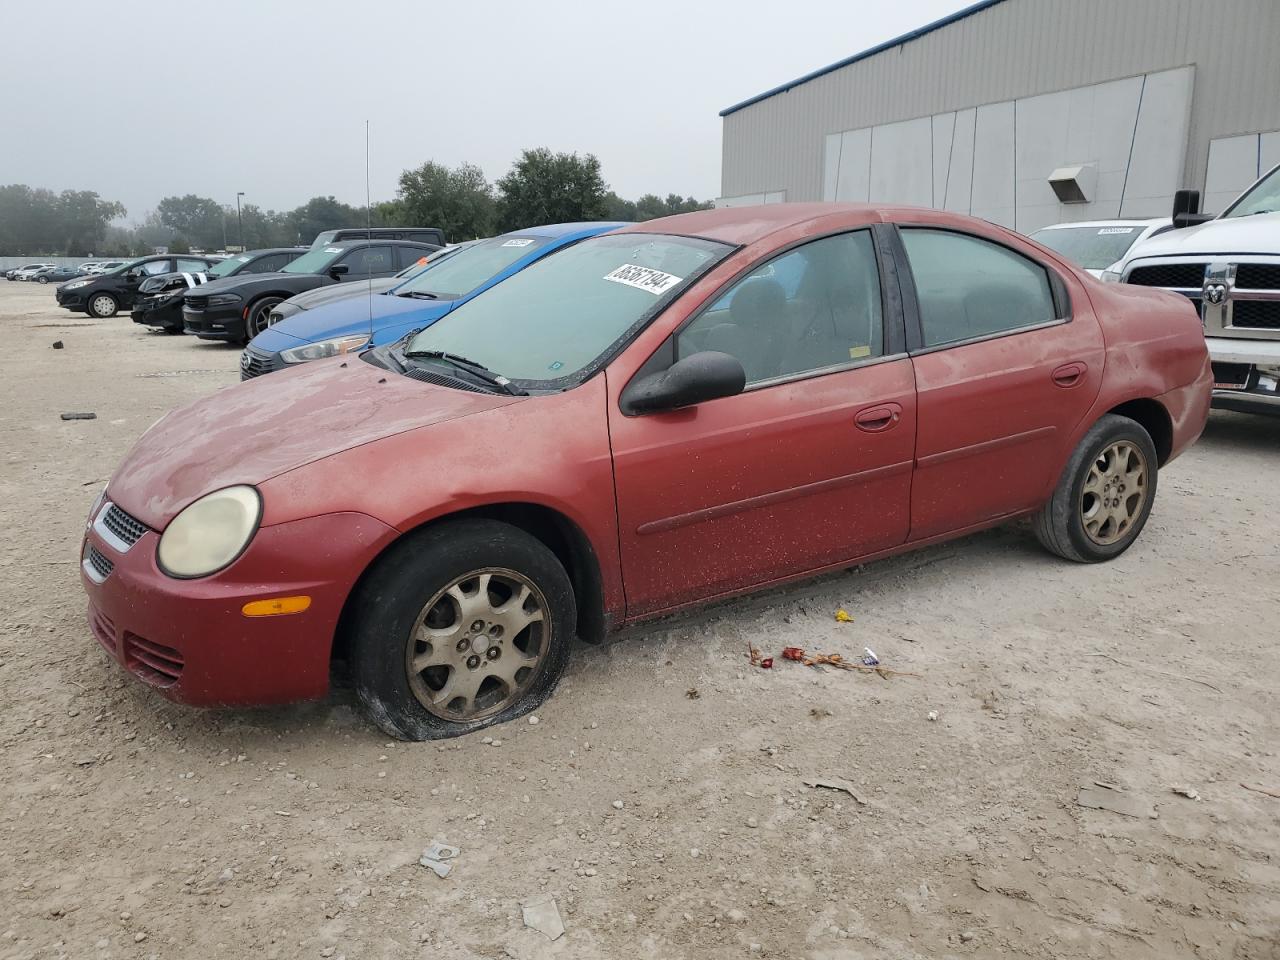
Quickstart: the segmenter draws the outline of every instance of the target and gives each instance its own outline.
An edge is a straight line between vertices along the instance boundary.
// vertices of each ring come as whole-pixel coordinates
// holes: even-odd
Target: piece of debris
[[[1077,797],[1077,803],[1082,806],[1104,810],[1135,818],[1157,818],[1158,814],[1151,802],[1108,788],[1094,785],[1081,787]]]
[[[814,719],[824,719],[833,716],[832,711],[824,707],[812,707],[809,712],[810,716]]]
[[[867,805],[868,801],[859,794],[851,782],[842,778],[815,778],[801,780],[804,784],[812,788],[826,789],[845,792],[860,805]]]
[[[532,726],[536,726],[540,722],[540,718],[535,715],[528,716],[528,724]]]
[[[543,934],[553,941],[564,935],[565,929],[555,901],[550,895],[541,895],[530,900],[522,905],[522,911],[524,925]]]
[[[1182,786],[1175,786],[1171,788],[1173,793],[1187,798],[1193,800],[1199,800],[1200,796],[1196,790],[1190,787]]]
[[[1280,799],[1280,791],[1276,791],[1258,786],[1254,786],[1243,782],[1239,785],[1245,789],[1275,798]]]
[[[846,623],[850,623],[854,622],[854,619],[845,609],[841,608],[835,612],[834,616],[835,622]]]
[[[928,712],[927,717],[928,721],[935,722],[939,719],[939,715],[938,711],[934,710]]]
[[[69,412],[60,414],[60,419],[64,421],[79,420],[92,420],[96,419],[96,413],[90,412]]]
[[[612,801],[612,807],[617,810],[622,810],[624,807],[624,803],[621,799]]]
[[[64,342],[60,340],[52,342],[52,349],[59,350],[64,349]]]
[[[277,810],[273,812],[278,816],[287,817],[292,817],[293,813],[287,811],[281,810]]]
[[[695,687],[691,687],[686,690],[685,695],[687,699],[695,700],[700,698],[700,691]]]
[[[871,667],[879,666],[880,660],[873,650],[868,647],[864,647],[864,655],[862,659],[863,665]]]
[[[460,852],[459,848],[437,842],[433,842],[422,854],[419,863],[435,872],[442,879],[447,877],[451,871],[453,864],[448,862],[456,858]]]
[[[748,651],[747,655],[750,662],[753,666],[757,666],[763,669],[771,669],[773,665],[773,657],[763,657],[758,649],[748,642]]]
[[[98,762],[99,758],[97,755],[89,754],[80,757],[73,761],[74,764],[81,767],[90,766]]]
[[[808,666],[831,666],[840,669],[875,673],[886,679],[892,676],[905,676],[919,678],[918,674],[888,669],[878,663],[873,666],[860,661],[847,661],[839,654],[809,654],[801,647],[785,647],[782,652],[782,657]]]

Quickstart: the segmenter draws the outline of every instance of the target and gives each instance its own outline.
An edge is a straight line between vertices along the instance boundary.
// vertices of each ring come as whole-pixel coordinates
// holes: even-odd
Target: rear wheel
[[[38,283],[45,284],[49,282],[47,276],[40,276],[36,278]]]
[[[264,297],[250,306],[246,323],[246,343],[258,334],[267,329],[270,324],[269,318],[271,310],[283,300],[277,297]]]
[[[543,543],[511,525],[489,520],[452,521],[410,536],[390,550],[361,584],[353,609],[353,667],[357,693],[370,718],[386,733],[408,741],[452,737],[525,715],[549,695],[565,669],[577,620],[572,587],[563,566]]]
[[[87,305],[87,312],[95,318],[102,319],[113,317],[118,312],[118,303],[112,295],[104,293],[92,294]]]
[[[1079,562],[1101,562],[1120,555],[1136,540],[1151,513],[1157,486],[1158,456],[1150,436],[1141,425],[1125,417],[1109,414],[1100,419],[1088,432],[1073,453],[1052,496],[1032,521],[1036,536],[1045,548],[1063,558]]]

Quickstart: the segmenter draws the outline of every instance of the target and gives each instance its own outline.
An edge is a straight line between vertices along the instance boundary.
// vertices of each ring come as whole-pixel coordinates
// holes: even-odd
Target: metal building
[[[1280,0],[984,0],[942,20],[725,109],[723,119],[722,205],[816,199],[908,203],[970,213],[1027,233],[1052,222],[1118,217],[1154,217],[1168,214],[1176,188],[1202,189],[1204,211],[1216,212],[1280,158]]]

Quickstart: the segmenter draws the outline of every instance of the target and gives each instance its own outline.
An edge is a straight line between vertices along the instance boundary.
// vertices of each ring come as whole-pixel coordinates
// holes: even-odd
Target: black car
[[[344,228],[320,232],[310,246],[314,248],[332,245],[350,239],[405,240],[433,244],[442,248],[447,243],[442,229],[427,227],[375,227],[371,228]]]
[[[230,277],[277,272],[306,252],[308,248],[296,247],[292,248],[276,248],[251,251],[227,258],[206,271],[165,273],[146,278],[140,286],[131,313],[133,322],[162,329],[170,333],[183,333],[182,303],[184,295],[193,288],[211,281]]]
[[[32,281],[43,284],[66,282],[82,275],[77,267],[65,266],[56,266],[42,270],[31,277]]]
[[[219,261],[210,258],[192,255],[157,255],[140,258],[103,274],[76,279],[58,286],[56,294],[58,305],[75,312],[85,312],[96,318],[103,319],[113,316],[121,309],[127,309],[133,306],[140,284],[148,277],[166,273],[205,271]]]
[[[434,244],[388,240],[350,240],[312,249],[276,273],[234,277],[214,281],[184,295],[183,314],[185,331],[203,339],[245,343],[268,326],[270,310],[277,304],[299,293],[337,282],[390,276],[438,248]]]

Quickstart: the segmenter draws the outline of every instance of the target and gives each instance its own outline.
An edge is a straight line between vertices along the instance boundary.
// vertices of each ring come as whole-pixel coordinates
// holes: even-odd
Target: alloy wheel
[[[248,335],[250,339],[267,329],[270,325],[270,311],[282,301],[275,299],[268,299],[258,305],[250,315],[248,322]]]
[[[1079,507],[1085,533],[1096,543],[1104,546],[1116,543],[1124,537],[1142,515],[1147,495],[1148,464],[1142,450],[1130,440],[1117,440],[1106,446],[1092,462],[1082,488]]]
[[[429,600],[416,619],[406,646],[406,667],[410,690],[426,710],[442,719],[459,722],[477,721],[501,711],[522,696],[539,674],[550,646],[548,604],[540,589],[524,575],[506,568],[485,568],[458,577]]]

